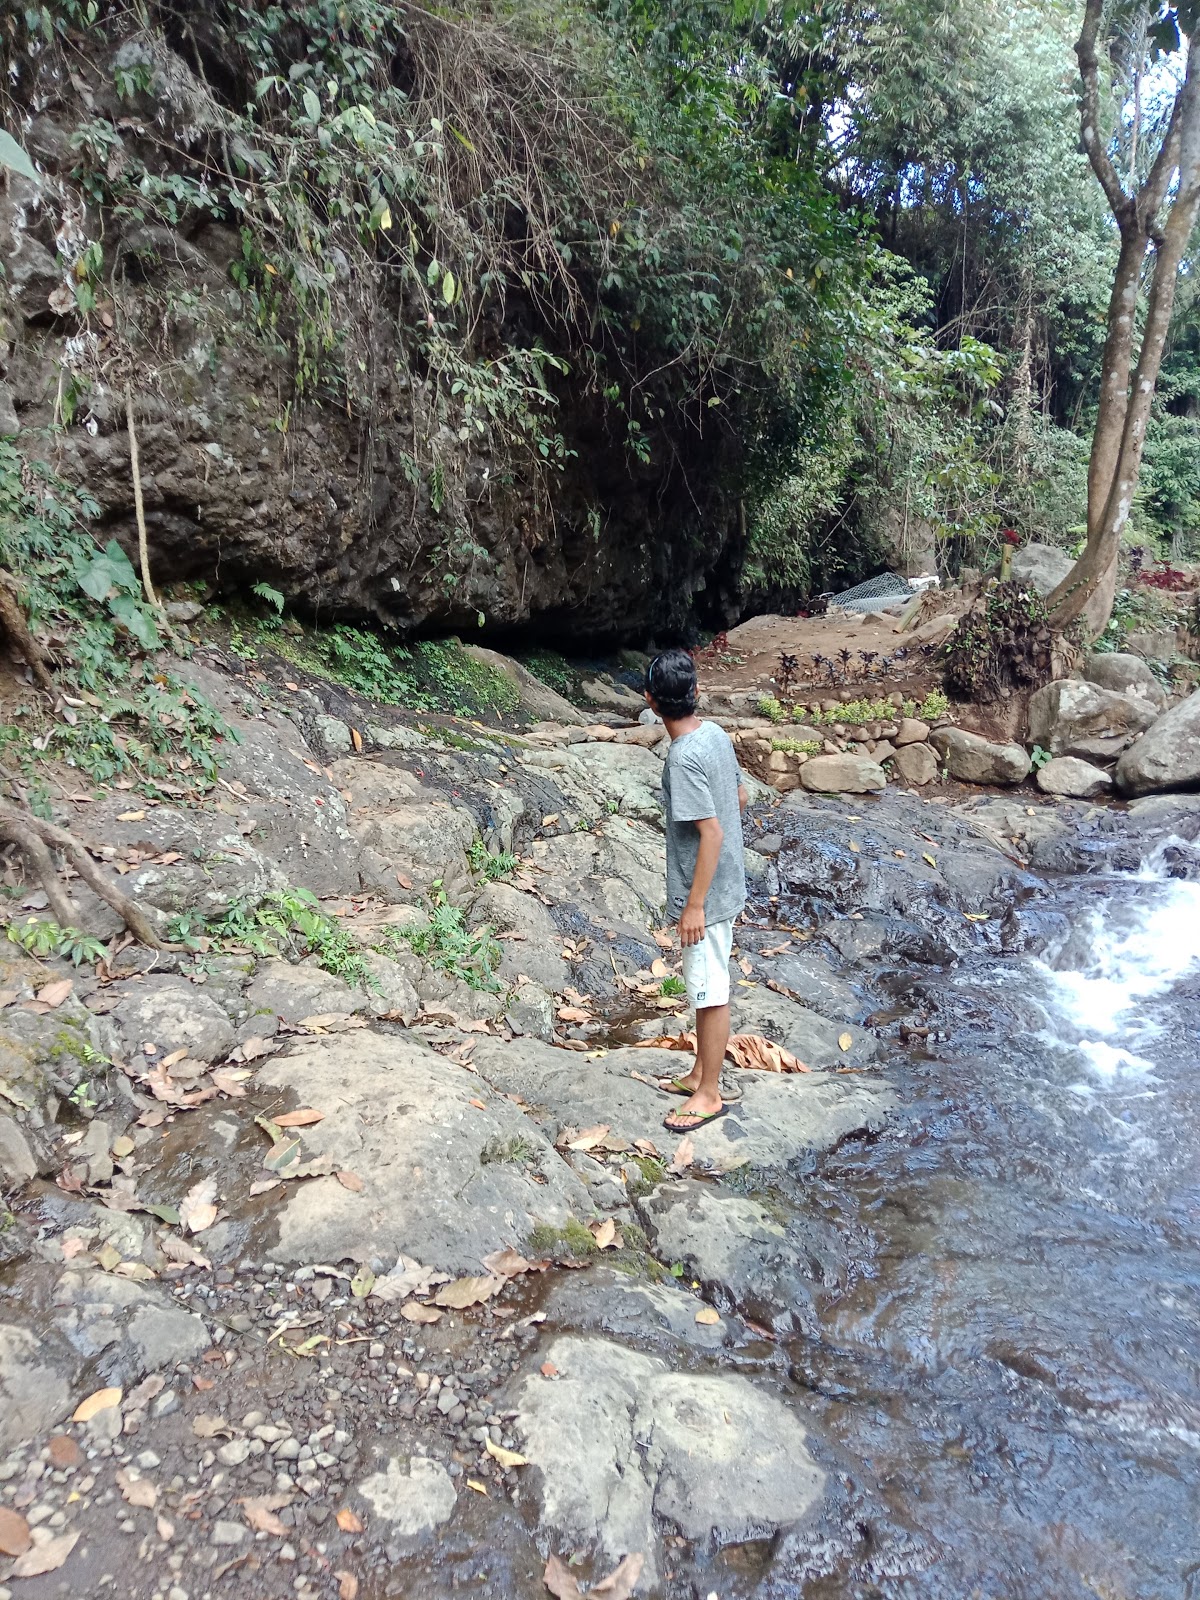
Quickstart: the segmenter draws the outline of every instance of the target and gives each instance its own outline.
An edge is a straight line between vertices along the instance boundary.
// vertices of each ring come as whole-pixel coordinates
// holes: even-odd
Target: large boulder
[[[276,1261],[302,1263],[354,1260],[389,1267],[402,1251],[439,1270],[479,1272],[483,1256],[506,1246],[520,1246],[539,1223],[562,1228],[570,1217],[590,1217],[594,1210],[581,1182],[530,1121],[506,1097],[489,1092],[483,1078],[407,1038],[362,1031],[312,1041],[290,1056],[273,1060],[260,1074],[259,1082],[325,1114],[320,1122],[301,1131],[304,1159],[325,1168],[324,1174],[290,1186],[276,1215],[277,1236],[271,1253]],[[353,1172],[362,1188],[344,1188],[335,1173]]]
[[[1111,792],[1113,785],[1112,777],[1104,770],[1075,757],[1055,757],[1041,765],[1036,774],[1037,785],[1045,793],[1066,797],[1089,799]]]
[[[628,1553],[644,1553],[646,1589],[657,1588],[664,1563],[656,1523],[666,1524],[690,1541],[724,1544],[759,1539],[808,1519],[824,1502],[825,1475],[809,1451],[807,1431],[796,1412],[777,1396],[759,1389],[744,1376],[673,1370],[666,1362],[597,1338],[563,1336],[541,1353],[557,1372],[553,1382],[536,1373],[525,1378],[516,1394],[516,1426],[526,1456],[540,1472],[541,1522],[570,1547],[590,1546],[610,1565]]]
[[[1029,707],[1029,733],[1031,741],[1049,751],[1052,756],[1071,756],[1090,761],[1113,761],[1135,736],[1151,725],[1158,713],[1153,702],[1139,694],[1123,694],[1084,680],[1062,679],[1044,686],[1032,696]]]
[[[1106,689],[1120,693],[1138,695],[1160,708],[1166,706],[1167,694],[1146,661],[1135,655],[1117,652],[1102,652],[1090,655],[1083,663],[1079,675],[1084,679]]]
[[[852,754],[814,756],[801,766],[799,774],[802,786],[810,792],[829,793],[865,793],[884,789],[887,784],[887,777],[882,767],[876,762],[866,757]]]
[[[185,1048],[191,1058],[207,1063],[223,1060],[235,1042],[235,1032],[228,1016],[204,991],[185,978],[162,975],[134,981],[114,1011],[130,1055],[141,1055],[145,1045],[152,1044],[163,1055]]]
[[[589,719],[561,695],[544,683],[525,667],[511,658],[486,648],[467,644],[463,649],[470,658],[508,678],[519,691],[521,708],[534,720],[552,722],[562,725],[584,726]]]
[[[1031,763],[1028,753],[1019,745],[994,743],[980,736],[958,728],[945,727],[934,730],[930,741],[942,756],[950,776],[967,783],[1006,785],[1022,782],[1029,774]]]
[[[1049,595],[1074,567],[1074,561],[1067,553],[1057,547],[1032,541],[1014,552],[1011,572],[1014,579],[1031,587],[1043,596]]]
[[[1139,740],[1125,751],[1118,764],[1115,775],[1117,786],[1123,793],[1138,795],[1160,790],[1194,787],[1200,783],[1200,689],[1162,715]]]
[[[928,743],[916,742],[901,745],[892,759],[892,774],[895,779],[915,787],[922,787],[936,780],[939,769],[937,754]]]

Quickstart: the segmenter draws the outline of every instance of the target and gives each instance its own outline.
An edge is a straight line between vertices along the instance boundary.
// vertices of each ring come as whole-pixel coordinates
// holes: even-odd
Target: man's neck
[[[702,720],[694,713],[681,719],[664,718],[664,725],[671,740],[673,741],[700,728]]]

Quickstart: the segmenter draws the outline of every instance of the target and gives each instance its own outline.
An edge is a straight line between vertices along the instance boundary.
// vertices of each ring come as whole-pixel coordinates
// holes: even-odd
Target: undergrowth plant
[[[77,928],[60,926],[52,921],[31,918],[21,922],[14,921],[7,924],[5,931],[7,939],[29,954],[39,958],[57,956],[69,960],[77,967],[86,962],[94,963],[106,957],[107,949],[104,941]]]
[[[378,986],[366,963],[361,946],[331,918],[321,911],[316,897],[308,890],[293,887],[271,893],[258,900],[248,899],[236,901],[216,917],[187,912],[173,919],[168,927],[168,939],[194,951],[214,947],[246,951],[261,958],[285,956],[294,960],[313,955],[322,968],[353,986],[374,989]]]
[[[24,456],[11,441],[0,440],[0,565],[10,574],[33,639],[44,654],[65,701],[61,715],[43,726],[34,706],[3,730],[3,742],[27,772],[37,757],[56,756],[96,784],[128,778],[153,797],[203,788],[213,781],[220,764],[222,742],[235,739],[234,733],[202,696],[151,657],[164,644],[158,614],[142,600],[140,581],[124,551],[114,540],[101,547],[88,526],[100,511],[92,496],[69,485],[45,464]]]
[[[518,865],[516,856],[511,852],[491,853],[481,838],[475,838],[467,848],[467,859],[472,871],[486,882],[503,880],[512,876]]]
[[[495,975],[502,954],[489,925],[471,929],[461,908],[450,904],[440,886],[436,882],[432,889],[429,917],[425,924],[411,928],[387,928],[374,948],[386,955],[396,955],[405,944],[440,971],[476,990],[499,993],[500,986]]]

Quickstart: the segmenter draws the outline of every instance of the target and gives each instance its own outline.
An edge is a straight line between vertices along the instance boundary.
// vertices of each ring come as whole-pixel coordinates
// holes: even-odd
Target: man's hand
[[[687,905],[681,915],[679,922],[679,932],[681,947],[693,946],[703,941],[706,931],[705,913],[703,907],[694,907]]]

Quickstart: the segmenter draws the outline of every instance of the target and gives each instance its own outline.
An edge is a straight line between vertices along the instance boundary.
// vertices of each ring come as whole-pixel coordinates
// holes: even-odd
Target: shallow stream
[[[975,958],[934,976],[897,972],[891,982],[933,1027],[922,1053],[888,1062],[905,1110],[881,1140],[846,1148],[804,1186],[808,1201],[872,1238],[860,1278],[819,1305],[820,1339],[790,1347],[794,1377],[808,1389],[815,1421],[846,1450],[845,1480],[861,1542],[847,1562],[776,1551],[756,1592],[773,1596],[920,1596],[924,1600],[1067,1600],[1200,1595],[1200,854],[1194,845],[1163,848],[1136,872],[1059,880],[1054,904],[1069,917],[1070,934],[1037,957]]]

